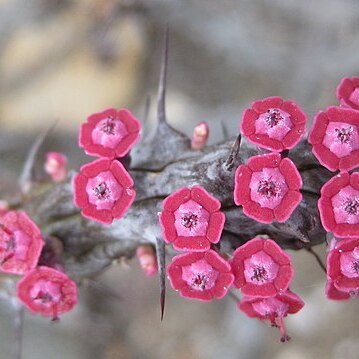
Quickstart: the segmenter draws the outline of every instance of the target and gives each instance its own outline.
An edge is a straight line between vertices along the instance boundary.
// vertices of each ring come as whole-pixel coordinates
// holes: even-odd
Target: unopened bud
[[[136,253],[138,259],[141,267],[144,272],[146,276],[150,277],[154,275],[158,272],[158,268],[156,254],[154,248],[150,245],[142,245],[137,248]]]
[[[49,174],[54,182],[60,182],[65,180],[67,176],[67,157],[61,153],[57,152],[48,152],[46,155],[46,161],[44,167],[47,174]]]
[[[208,122],[200,122],[194,129],[191,144],[192,149],[197,150],[204,148],[207,142],[209,134],[209,127],[207,123]]]

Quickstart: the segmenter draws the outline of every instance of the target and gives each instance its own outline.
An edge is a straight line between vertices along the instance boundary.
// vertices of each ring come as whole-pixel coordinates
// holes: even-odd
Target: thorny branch
[[[158,109],[158,122],[154,131],[131,152],[131,164],[129,171],[134,180],[137,193],[136,200],[125,216],[111,225],[103,225],[81,217],[79,209],[74,206],[71,178],[65,183],[33,186],[31,191],[21,205],[43,230],[45,235],[58,238],[64,246],[63,259],[67,273],[77,280],[98,274],[120,257],[132,257],[138,245],[145,243],[156,245],[156,238],[162,238],[158,220],[162,200],[180,187],[199,184],[221,201],[226,220],[221,240],[221,250],[226,253],[230,253],[237,247],[257,235],[266,235],[276,240],[282,247],[296,249],[307,248],[325,241],[326,236],[320,222],[317,202],[321,186],[331,177],[331,173],[318,164],[305,140],[287,155],[297,165],[303,180],[303,201],[294,212],[289,220],[284,223],[263,224],[246,217],[240,208],[233,204],[234,173],[238,165],[245,162],[251,156],[261,153],[261,150],[250,145],[242,138],[242,141],[231,139],[197,151],[191,149],[189,138],[171,127],[167,122],[165,110],[166,75],[168,51],[168,31],[166,29],[159,88]],[[163,288],[164,273],[161,280]],[[162,316],[164,303],[162,300]]]

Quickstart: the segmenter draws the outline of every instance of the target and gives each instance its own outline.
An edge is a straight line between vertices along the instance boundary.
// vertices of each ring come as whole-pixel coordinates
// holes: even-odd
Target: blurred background
[[[236,135],[242,110],[254,100],[273,95],[294,99],[312,117],[319,110],[336,103],[335,89],[342,76],[359,75],[359,2],[355,0],[220,0],[0,0],[0,198],[8,198],[16,193],[15,181],[30,145],[38,133],[57,121],[57,127],[44,148],[64,152],[70,159],[70,167],[77,169],[86,159],[77,146],[77,129],[88,115],[108,107],[129,107],[139,119],[143,118],[147,95],[152,99],[149,119],[144,125],[146,133],[155,124],[155,102],[164,25],[168,23],[170,30],[170,48],[167,101],[167,113],[170,124],[190,135],[197,122],[208,121],[211,130],[210,143],[222,140],[221,121],[232,135]],[[135,260],[112,267],[95,280],[101,284],[88,283],[81,290],[81,300],[75,311],[62,317],[60,324],[50,324],[48,320],[25,313],[22,359],[62,358],[71,359],[213,359],[258,359],[359,358],[358,300],[340,303],[326,300],[324,295],[325,275],[309,253],[291,251],[297,273],[292,289],[305,299],[306,305],[300,313],[286,319],[292,342],[281,344],[276,330],[256,320],[250,320],[237,310],[235,302],[229,296],[220,301],[206,304],[182,299],[168,287],[165,320],[160,323],[158,283],[157,278],[146,279]],[[14,358],[14,342],[16,338],[16,305],[6,294],[12,290],[2,277],[3,289],[0,294],[0,358]],[[314,248],[325,259],[325,245]],[[103,285],[116,292],[120,299],[110,295]]]

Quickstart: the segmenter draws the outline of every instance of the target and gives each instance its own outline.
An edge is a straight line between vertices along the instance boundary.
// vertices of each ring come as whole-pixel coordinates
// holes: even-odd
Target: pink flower
[[[293,314],[296,313],[303,308],[304,304],[300,297],[291,291],[287,290],[286,292],[280,293],[273,297],[265,298],[257,297],[244,297],[238,304],[238,308],[251,318],[257,318],[261,320],[269,320],[274,327],[278,327],[281,333],[281,341],[284,342],[289,340],[290,338],[287,334],[283,319],[289,314]]]
[[[57,152],[48,152],[46,155],[46,161],[44,167],[47,174],[49,174],[54,182],[60,182],[65,180],[67,176],[67,157],[61,153]]]
[[[124,157],[138,140],[141,127],[140,123],[132,114],[129,110],[125,109],[118,110],[111,108],[98,113],[93,114],[89,116],[86,123],[81,125],[79,137],[79,145],[84,148],[87,154],[102,157],[112,158]]]
[[[350,174],[346,172],[342,172],[329,180],[321,189],[321,197],[318,202],[318,205],[322,224],[326,231],[333,232],[336,237],[343,238],[348,238],[359,237],[359,173],[354,173]]]
[[[57,320],[59,315],[67,312],[71,310],[77,302],[78,299],[77,286],[66,274],[49,267],[42,266],[32,270],[25,275],[17,284],[17,296],[25,305],[30,310],[35,313],[40,313],[44,316],[50,316],[53,320]]]
[[[327,272],[328,282],[326,290],[327,297],[331,299],[346,299],[352,296],[359,296],[359,238],[350,238],[348,239],[344,239],[337,241],[335,247],[330,250],[327,259]]]
[[[74,181],[74,200],[77,206],[82,209],[81,213],[85,217],[104,223],[110,224],[116,218],[121,218],[134,201],[136,193],[133,189],[133,180],[120,162],[116,160],[112,160],[102,158],[81,167],[80,173],[75,176]]]
[[[276,152],[280,152],[286,149],[292,149],[300,140],[306,130],[307,116],[299,107],[296,103],[290,100],[286,101],[279,97],[269,97],[262,100],[252,102],[252,108],[246,109],[243,113],[240,128],[243,135],[247,137],[249,141],[263,148]]]
[[[210,301],[214,298],[220,299],[224,297],[232,283],[234,278],[229,263],[213,250],[209,250],[205,252],[194,252],[178,255],[173,258],[171,263],[168,267],[168,276],[171,284],[174,289],[179,291],[182,297],[190,298],[205,301]]]
[[[274,220],[281,222],[286,221],[303,198],[299,191],[302,185],[302,179],[295,165],[290,159],[286,158],[282,159],[279,153],[270,153],[249,158],[247,165],[238,166],[235,176],[234,201],[237,205],[242,205],[244,214],[260,222],[266,223],[270,223]]]
[[[159,219],[164,239],[166,243],[172,243],[175,250],[194,251],[198,252],[207,251],[210,247],[211,243],[218,243],[221,235],[225,220],[224,214],[219,211],[221,205],[220,202],[201,187],[197,185],[191,188],[182,188],[169,196],[163,201],[163,212],[160,214]]]
[[[25,212],[19,211],[7,211],[0,219],[0,270],[3,272],[17,274],[21,275],[36,267],[44,244],[40,230],[34,222],[27,216]]]
[[[359,110],[359,79],[358,77],[355,77],[351,78],[343,78],[337,88],[336,94],[342,105],[352,108],[356,110]]]
[[[136,253],[136,255],[139,261],[141,267],[145,274],[149,277],[153,276],[158,273],[158,268],[156,254],[154,248],[150,245],[141,245],[137,248]]]
[[[243,295],[257,297],[269,297],[274,296],[278,293],[287,290],[294,274],[290,256],[283,251],[272,239],[257,238],[252,239],[236,249],[233,254],[233,258],[230,262],[235,277],[234,286],[241,289]]]
[[[319,112],[315,117],[314,122],[307,140],[313,145],[312,151],[320,163],[331,171],[342,170],[349,170],[359,166],[359,112],[352,109],[332,106],[323,112]]]
[[[208,122],[200,122],[194,129],[194,130],[191,142],[191,148],[195,150],[199,150],[205,147],[206,144],[208,139],[209,133],[209,127],[207,123]]]

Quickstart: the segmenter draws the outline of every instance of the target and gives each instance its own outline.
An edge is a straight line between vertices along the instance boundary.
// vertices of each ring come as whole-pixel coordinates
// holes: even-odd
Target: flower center
[[[357,261],[352,262],[352,267],[353,271],[357,274],[359,274],[359,260],[355,260]]]
[[[337,138],[342,144],[347,143],[349,143],[352,137],[353,131],[354,131],[352,126],[350,126],[346,128],[344,127],[340,128],[336,128],[335,131]]]
[[[206,289],[206,284],[208,280],[207,276],[203,274],[197,274],[192,280],[191,287],[198,290],[202,290],[202,291]]]
[[[273,181],[270,176],[268,179],[263,179],[259,181],[258,188],[257,190],[259,194],[268,198],[276,197],[279,194],[280,190],[280,189],[274,181]]]
[[[347,214],[352,215],[356,215],[358,214],[359,206],[359,200],[355,198],[354,199],[350,199],[348,198],[345,204],[344,210],[345,210]]]
[[[251,278],[251,280],[255,280],[259,282],[263,282],[268,280],[268,276],[267,271],[263,266],[258,266],[254,268],[253,269],[253,275]]]
[[[273,127],[278,125],[278,123],[284,119],[279,110],[277,109],[268,109],[266,115],[265,121],[268,126],[272,128]]]
[[[103,124],[102,123],[101,131],[108,135],[115,135],[115,123],[113,117],[109,116]]]
[[[101,200],[110,198],[110,194],[111,192],[106,183],[107,182],[102,182],[98,184],[93,190],[96,197]]]
[[[35,298],[33,298],[33,300],[37,300],[41,301],[41,303],[45,304],[53,301],[53,298],[51,294],[45,291],[39,291],[39,292]]]
[[[184,213],[181,219],[181,224],[186,228],[190,230],[197,226],[198,222],[198,216],[195,214],[191,212],[187,212],[189,213]]]

